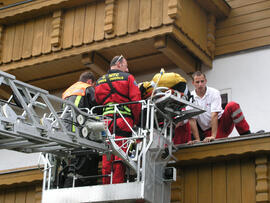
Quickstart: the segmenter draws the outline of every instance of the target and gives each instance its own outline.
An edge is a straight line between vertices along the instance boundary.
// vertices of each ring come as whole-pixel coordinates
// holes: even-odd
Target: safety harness
[[[112,102],[110,102],[105,105],[107,106],[103,108],[103,115],[104,115],[114,114],[115,112],[115,108],[114,110],[115,106],[112,104],[116,104]],[[125,116],[129,116],[132,117],[132,113],[130,109],[131,108],[129,108],[125,105],[120,105],[116,107],[118,108],[120,113]]]
[[[127,98],[130,102],[130,98],[127,96],[121,93],[115,89],[111,81],[110,80],[108,75],[105,76],[106,80],[106,81],[109,86],[111,90],[109,94],[103,99],[102,103],[103,103],[113,94],[117,94],[121,96],[122,97]],[[124,116],[129,117],[127,116],[133,117],[131,109],[125,105],[119,105],[118,108],[121,114]],[[103,108],[103,115],[115,114],[114,108],[116,107],[112,104],[116,104],[112,102],[110,102],[106,104],[108,106]],[[116,116],[119,117],[119,115]]]

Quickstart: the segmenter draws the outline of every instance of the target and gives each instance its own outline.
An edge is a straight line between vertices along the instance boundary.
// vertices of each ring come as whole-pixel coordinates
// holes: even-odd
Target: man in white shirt
[[[195,117],[190,119],[191,132],[192,132],[195,139],[196,140],[192,142],[200,141],[200,138],[197,126],[196,121],[202,130],[205,137],[203,142],[210,142],[214,140],[219,138],[228,137],[231,132],[235,126],[239,134],[241,135],[250,133],[249,126],[240,108],[239,104],[233,102],[229,102],[223,111],[221,104],[221,97],[219,91],[213,88],[206,86],[207,80],[204,74],[197,70],[192,76],[193,80],[192,83],[196,89],[191,93],[194,97],[194,103],[204,108],[206,112]]]

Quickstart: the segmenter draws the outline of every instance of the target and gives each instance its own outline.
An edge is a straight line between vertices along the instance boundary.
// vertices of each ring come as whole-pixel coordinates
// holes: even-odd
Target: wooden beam
[[[84,68],[79,69],[75,71],[67,72],[49,76],[32,80],[24,81],[25,82],[43,89],[50,90],[62,90],[66,88],[76,82],[79,78],[80,74],[84,72],[85,71],[91,71],[96,75],[96,79],[97,78],[107,72],[99,68],[99,70],[96,69],[98,63],[101,67],[101,64],[105,63],[100,61],[105,59],[101,59],[102,57],[97,54],[97,56],[93,58],[96,64],[92,66],[94,64],[87,64],[89,60],[87,57],[83,59],[86,67]],[[108,65],[107,65],[106,68],[110,66]],[[108,64],[108,62],[106,62],[106,64]],[[94,67],[94,71],[92,67]],[[0,93],[1,95],[1,90]]]
[[[208,49],[211,53],[212,59],[214,58],[215,50],[215,35],[216,25],[215,27],[216,23],[216,17],[214,15],[210,14],[207,17],[208,22],[207,27],[207,47]]]
[[[4,173],[0,175],[0,185],[8,185],[22,183],[29,183],[35,181],[42,181],[43,177],[43,174],[41,170],[37,168],[35,169],[29,170],[17,172],[12,173],[10,172],[6,174]]]
[[[28,81],[23,81],[25,82],[43,89],[50,90],[57,90],[61,89],[61,90],[71,85],[76,82],[79,78],[80,74],[84,72],[85,71],[89,71],[88,67],[84,69],[82,69],[75,71],[69,72],[51,76],[34,80]]]
[[[220,18],[218,19],[223,18],[227,18],[229,16],[231,9],[231,8],[228,3],[224,0],[211,0],[212,2],[219,11],[219,16],[216,16]]]
[[[107,71],[109,67],[109,62],[102,57],[102,56],[95,52],[89,52],[91,53],[86,53],[82,54],[82,63],[92,71],[98,75],[100,76],[106,74]]]
[[[264,154],[270,154],[270,136],[260,137],[259,136],[254,139],[246,139],[234,141],[238,137],[231,138],[227,138],[227,142],[219,143],[204,144],[199,146],[189,147],[180,149],[173,155],[178,159],[177,163],[179,164],[190,163],[194,163],[198,161],[209,159],[209,160],[221,158],[225,158],[228,159],[229,157],[242,156],[246,154],[252,154],[264,152]],[[255,134],[251,136],[256,136]]]
[[[227,4],[225,0],[197,0],[195,1],[199,3],[198,4],[208,12],[211,14],[216,15],[214,16],[218,19],[224,19],[228,17],[231,9],[229,5]]]
[[[127,60],[129,68],[130,73],[131,73],[135,76],[142,75],[159,72],[161,67],[162,68],[164,68],[166,72],[167,71],[173,67],[174,69],[176,65],[161,52],[157,51],[157,52],[132,58],[128,58]]]
[[[186,36],[186,34],[181,31],[178,27],[174,26],[173,31],[173,36],[178,40],[192,53],[202,61],[207,67],[212,68],[212,60],[211,56],[210,56],[206,53],[197,45],[190,39]]]
[[[163,36],[155,38],[154,46],[165,55],[172,61],[180,68],[186,72],[186,73],[195,72],[196,68],[196,62],[194,58],[177,44],[176,42],[169,37],[167,36]]]

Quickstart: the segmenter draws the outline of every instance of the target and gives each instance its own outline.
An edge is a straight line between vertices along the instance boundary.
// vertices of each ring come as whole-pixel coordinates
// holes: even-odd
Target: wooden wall
[[[13,170],[11,169],[3,171],[0,171],[0,203],[40,203],[41,201],[42,188],[43,172],[38,168],[34,167],[26,167],[24,168],[15,169]]]
[[[212,68],[215,46],[215,20],[221,16],[226,17],[229,12],[229,7],[221,0],[97,0],[54,0],[59,3],[55,5],[49,1],[38,1],[32,2],[27,6],[17,6],[21,9],[4,9],[0,14],[0,60],[0,69],[9,72],[25,82],[32,82],[66,74],[72,75],[75,70],[79,71],[86,68],[84,61],[85,57],[79,59],[88,52],[90,57],[96,53],[100,54],[106,65],[111,59],[110,55],[102,55],[107,51],[113,54],[115,46],[117,54],[121,53],[134,62],[134,67],[140,71],[145,68],[140,66],[138,57],[143,58],[151,64],[151,60],[146,58],[151,55],[161,54],[167,65],[175,65],[190,73],[196,69],[196,64],[202,63]],[[150,47],[153,51],[144,55],[140,50],[144,50],[146,46]],[[72,57],[75,66],[66,65],[65,60]],[[98,73],[104,72],[106,66],[96,68]],[[161,64],[157,67],[149,67],[149,71],[155,71],[160,68]],[[143,44],[138,50],[135,46],[139,43]],[[90,58],[89,66],[96,63]],[[166,42],[167,37],[172,40]],[[144,44],[146,41],[152,44]],[[222,12],[223,8],[227,12]],[[56,89],[61,87],[53,87]]]
[[[186,34],[188,38],[194,42],[197,46],[198,47],[210,56],[211,55],[208,49],[207,44],[207,36],[208,32],[207,29],[208,27],[207,12],[202,8],[198,4],[195,0],[182,0],[180,4],[180,8],[178,13],[179,17],[176,19],[176,23],[181,30]]]
[[[234,159],[221,162],[207,163],[202,164],[198,165],[194,165],[183,167],[178,169],[179,175],[178,188],[182,188],[182,191],[176,188],[172,192],[172,202],[181,200],[182,203],[254,203],[256,198],[256,171],[255,160],[251,158],[246,158],[244,159]]]
[[[44,16],[44,17],[32,20],[18,24],[8,26],[4,29],[3,38],[3,43],[2,62],[7,63],[13,61],[17,61],[35,56],[38,56],[42,54],[46,54],[51,52],[50,39],[50,32],[51,16]]]
[[[231,12],[228,18],[223,21],[217,22],[216,29],[216,50],[215,55],[220,55],[234,52],[257,47],[268,45],[270,44],[270,0],[226,0],[232,8]]]
[[[184,145],[179,145],[179,150],[175,152],[175,156],[178,160],[175,166],[178,170],[178,174],[177,181],[172,184],[172,202],[191,203],[257,203],[270,202],[270,133],[264,133],[262,134],[252,134],[248,136],[244,136],[221,139],[208,144],[200,144],[196,146]]]
[[[1,188],[0,191],[0,203],[41,203],[41,191],[42,193],[41,183],[39,184],[35,184],[28,186],[20,186],[9,188]]]
[[[108,39],[148,30],[172,23],[172,19],[168,15],[168,0],[134,0],[130,1],[126,0],[111,1],[99,0],[99,1],[82,6],[65,10],[58,10],[44,16],[35,18],[9,25],[0,27],[0,37],[2,37],[2,46],[0,47],[2,54],[0,61],[5,64],[14,61],[18,61],[52,53],[52,52],[78,47],[95,42],[99,42]]]

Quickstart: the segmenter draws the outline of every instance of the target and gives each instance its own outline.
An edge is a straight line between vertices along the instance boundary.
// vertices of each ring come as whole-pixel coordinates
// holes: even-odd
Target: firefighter
[[[203,142],[210,142],[216,139],[221,138],[228,137],[231,132],[235,126],[237,130],[240,135],[249,134],[250,130],[249,126],[238,103],[234,102],[229,102],[223,111],[221,104],[221,97],[219,91],[211,87],[206,86],[207,80],[205,74],[198,71],[192,75],[192,83],[196,89],[190,93],[194,96],[195,104],[204,108],[206,112],[195,117],[190,119],[191,130],[195,138],[195,142],[200,141],[200,138],[196,122],[197,120],[198,125],[202,130],[204,135]]]
[[[94,89],[95,84],[96,80],[92,73],[87,71],[88,72],[83,72],[80,76],[79,81],[74,84],[67,89],[62,95],[62,99],[67,100],[75,104],[78,108],[87,108],[91,109],[92,107],[96,105]],[[85,151],[85,153],[80,150],[75,150],[79,152],[77,154],[75,151],[75,157],[69,161],[71,162],[68,166],[68,176],[65,181],[64,187],[68,187],[72,185],[72,176],[76,174],[78,176],[94,176],[98,174],[98,167],[99,157],[97,152],[93,151]],[[95,178],[88,179],[86,178],[79,179],[76,182],[75,186],[80,186],[93,185],[97,184],[97,179]],[[73,123],[72,125],[72,120],[71,115],[67,114],[64,119],[70,120],[69,122],[65,122],[65,125],[69,131],[75,132],[75,127]]]
[[[106,105],[117,104],[141,100],[141,96],[136,82],[133,75],[130,74],[128,68],[127,60],[122,56],[115,56],[112,60],[110,64],[110,69],[107,74],[98,79],[97,84],[95,90],[95,97],[98,104],[102,105]],[[120,158],[112,154],[110,158],[103,154],[102,161],[102,174],[107,175],[111,173],[111,168],[113,165],[113,183],[124,183],[125,167]],[[131,127],[138,124],[141,109],[141,105],[138,103],[134,104],[119,106],[121,114],[125,117],[125,119]],[[115,138],[129,137],[132,135],[131,130],[122,118],[117,114],[116,117],[115,126],[113,120],[109,124],[109,129],[112,134],[115,127]],[[113,118],[114,108],[109,106],[103,108],[103,115]],[[110,177],[103,177],[103,184],[110,184]],[[119,141],[117,143],[120,147],[123,143]],[[126,149],[124,145],[124,152]]]

